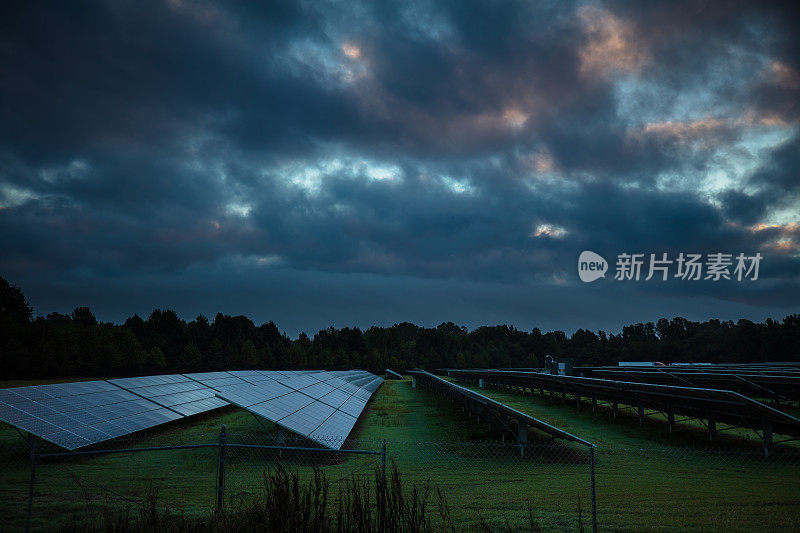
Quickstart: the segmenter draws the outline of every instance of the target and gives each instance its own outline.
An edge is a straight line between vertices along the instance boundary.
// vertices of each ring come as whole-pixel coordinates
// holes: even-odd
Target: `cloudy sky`
[[[167,307],[190,319],[199,313],[247,314],[257,322],[272,320],[291,335],[330,326],[388,324],[406,320],[429,326],[451,320],[469,327],[507,322],[523,329],[619,328],[626,323],[673,316],[763,319],[800,311],[800,41],[795,14],[775,4],[748,2],[512,2],[500,1],[274,2],[138,1],[2,2],[0,20],[0,274],[24,290],[39,315],[89,305],[100,319],[113,321]],[[762,253],[758,280],[680,280],[614,280],[615,261],[620,253],[683,253]],[[577,258],[584,249],[599,253],[611,263],[606,277],[589,284],[578,279]]]

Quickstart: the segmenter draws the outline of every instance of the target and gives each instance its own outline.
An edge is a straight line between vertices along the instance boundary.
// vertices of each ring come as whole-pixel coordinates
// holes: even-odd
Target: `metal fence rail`
[[[350,455],[381,456],[382,467],[382,485],[386,485],[386,444],[384,440],[380,450],[341,449],[337,450],[328,448],[271,444],[246,444],[228,441],[227,427],[223,424],[216,443],[108,448],[63,452],[57,451],[40,453],[39,440],[35,435],[28,434],[28,442],[30,453],[30,481],[28,493],[27,510],[25,530],[30,532],[36,477],[37,465],[48,459],[65,459],[116,454],[133,454],[182,450],[193,450],[214,448],[218,450],[217,463],[217,482],[215,486],[215,512],[222,512],[226,487],[226,468],[229,450],[282,451],[295,453]]]

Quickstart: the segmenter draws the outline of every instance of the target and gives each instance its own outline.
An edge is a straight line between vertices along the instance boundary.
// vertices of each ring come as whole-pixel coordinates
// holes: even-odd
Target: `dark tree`
[[[0,362],[8,377],[104,377],[156,373],[258,368],[267,369],[345,369],[360,368],[380,374],[387,367],[399,370],[421,367],[432,370],[444,367],[541,367],[547,354],[574,357],[577,364],[614,364],[622,360],[677,362],[743,362],[800,360],[800,315],[790,315],[779,321],[768,319],[761,324],[746,320],[693,322],[680,317],[625,326],[618,335],[579,329],[570,336],[561,331],[544,332],[534,327],[529,333],[506,325],[480,327],[472,331],[448,321],[430,329],[406,322],[387,327],[324,329],[310,337],[304,333],[291,341],[272,321],[258,326],[246,317],[217,314],[212,322],[202,315],[187,323],[171,310],[155,309],[146,320],[135,314],[120,325],[99,322],[88,307],[78,307],[69,315],[54,313],[33,318],[33,312],[22,291],[0,277]]]

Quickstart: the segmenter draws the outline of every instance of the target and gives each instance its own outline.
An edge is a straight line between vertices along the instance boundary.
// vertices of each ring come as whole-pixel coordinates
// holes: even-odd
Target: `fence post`
[[[386,439],[383,439],[382,444],[382,450],[381,457],[382,461],[381,466],[382,494],[380,525],[381,532],[385,532],[387,528],[386,520],[387,488],[388,488],[386,474]]]
[[[37,444],[37,439],[35,435],[28,433],[28,440],[30,451],[31,466],[28,498],[26,522],[26,533],[29,533],[31,528],[32,510],[34,494],[35,475],[36,465],[38,457]]]
[[[592,529],[593,533],[597,533],[597,517],[596,506],[595,483],[595,462],[594,445],[590,449],[590,464],[591,486],[592,514]]]
[[[216,491],[217,500],[216,501],[216,508],[217,512],[222,511],[223,505],[223,500],[225,485],[226,444],[227,436],[226,426],[222,425],[219,439],[218,472],[218,477]]]

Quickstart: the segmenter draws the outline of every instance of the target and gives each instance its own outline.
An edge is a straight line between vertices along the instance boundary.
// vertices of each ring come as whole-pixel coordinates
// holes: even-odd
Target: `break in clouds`
[[[292,334],[334,325],[369,325],[407,320],[430,326],[449,319],[469,326],[507,322],[522,328],[618,328],[624,323],[678,315],[695,319],[779,316],[800,310],[800,53],[795,13],[776,4],[728,2],[272,2],[267,5],[174,0],[146,2],[5,2],[0,10],[0,274],[25,290],[39,314],[88,304],[105,321],[161,307],[174,308],[186,318],[221,311],[275,322]],[[612,258],[621,253],[762,253],[761,272],[756,282],[579,282],[575,262],[584,249]]]

